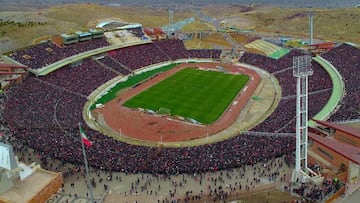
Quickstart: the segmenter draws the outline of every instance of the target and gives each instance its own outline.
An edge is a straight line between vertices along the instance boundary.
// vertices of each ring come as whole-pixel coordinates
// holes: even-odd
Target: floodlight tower
[[[173,22],[173,20],[174,10],[170,9],[168,10],[169,14],[169,24],[170,26]]]
[[[295,167],[292,178],[294,182],[299,180],[303,180],[309,170],[307,167],[308,128],[308,76],[310,76],[314,73],[311,67],[311,62],[312,58],[308,55],[301,56],[293,56],[293,76],[297,78],[296,116],[296,148]]]
[[[313,13],[311,10],[309,13],[308,11],[309,21],[309,44],[312,45],[313,43]]]

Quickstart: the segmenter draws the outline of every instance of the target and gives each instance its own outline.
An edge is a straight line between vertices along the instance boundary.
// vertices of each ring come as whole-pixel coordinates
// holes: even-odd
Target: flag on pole
[[[88,138],[85,133],[85,132],[81,126],[79,127],[82,140],[83,143],[88,147],[92,146],[92,143]]]

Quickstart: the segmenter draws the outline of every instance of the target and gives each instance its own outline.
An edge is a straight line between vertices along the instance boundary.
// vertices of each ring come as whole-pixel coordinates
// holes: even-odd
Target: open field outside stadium
[[[160,109],[169,109],[169,113],[173,116],[178,116],[196,121],[203,124],[210,124],[217,120],[222,114],[250,78],[246,75],[227,74],[223,72],[213,71],[206,71],[193,68],[185,68],[139,94],[128,100],[124,105],[131,108],[141,108],[157,112]]]

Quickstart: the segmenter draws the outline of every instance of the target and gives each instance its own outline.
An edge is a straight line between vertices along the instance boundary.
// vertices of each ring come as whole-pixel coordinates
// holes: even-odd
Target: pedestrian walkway
[[[265,188],[272,188],[276,187],[280,188],[283,183],[285,186],[290,179],[292,168],[289,168],[284,162],[283,157],[272,160],[256,164],[252,166],[248,165],[240,168],[213,172],[209,172],[202,174],[182,174],[171,176],[143,174],[127,174],[119,172],[108,172],[91,169],[90,179],[94,179],[95,185],[93,192],[95,197],[98,201],[102,199],[107,192],[104,202],[108,203],[117,202],[115,203],[128,202],[157,202],[157,200],[170,199],[173,197],[180,199],[184,198],[186,194],[190,194],[194,196],[199,195],[206,196],[204,195],[214,194],[214,191],[220,187],[229,194],[235,195],[236,193],[244,194],[261,190]],[[64,178],[64,186],[63,191],[61,191],[48,201],[48,203],[86,203],[90,201],[87,198],[87,193],[84,175],[80,171],[68,177]],[[108,185],[106,191],[104,185]]]

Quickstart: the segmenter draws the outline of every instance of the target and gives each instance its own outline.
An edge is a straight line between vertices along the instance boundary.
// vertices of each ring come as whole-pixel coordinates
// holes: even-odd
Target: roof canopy
[[[333,123],[325,121],[315,120],[314,121],[319,124],[336,130],[341,131],[355,137],[360,138],[360,129],[356,128],[348,127],[349,126],[340,125]]]
[[[339,142],[334,139],[323,137],[319,135],[313,133],[309,133],[309,139],[310,139],[316,142],[333,151],[345,157],[355,163],[360,165],[360,148],[355,147],[350,145]]]

